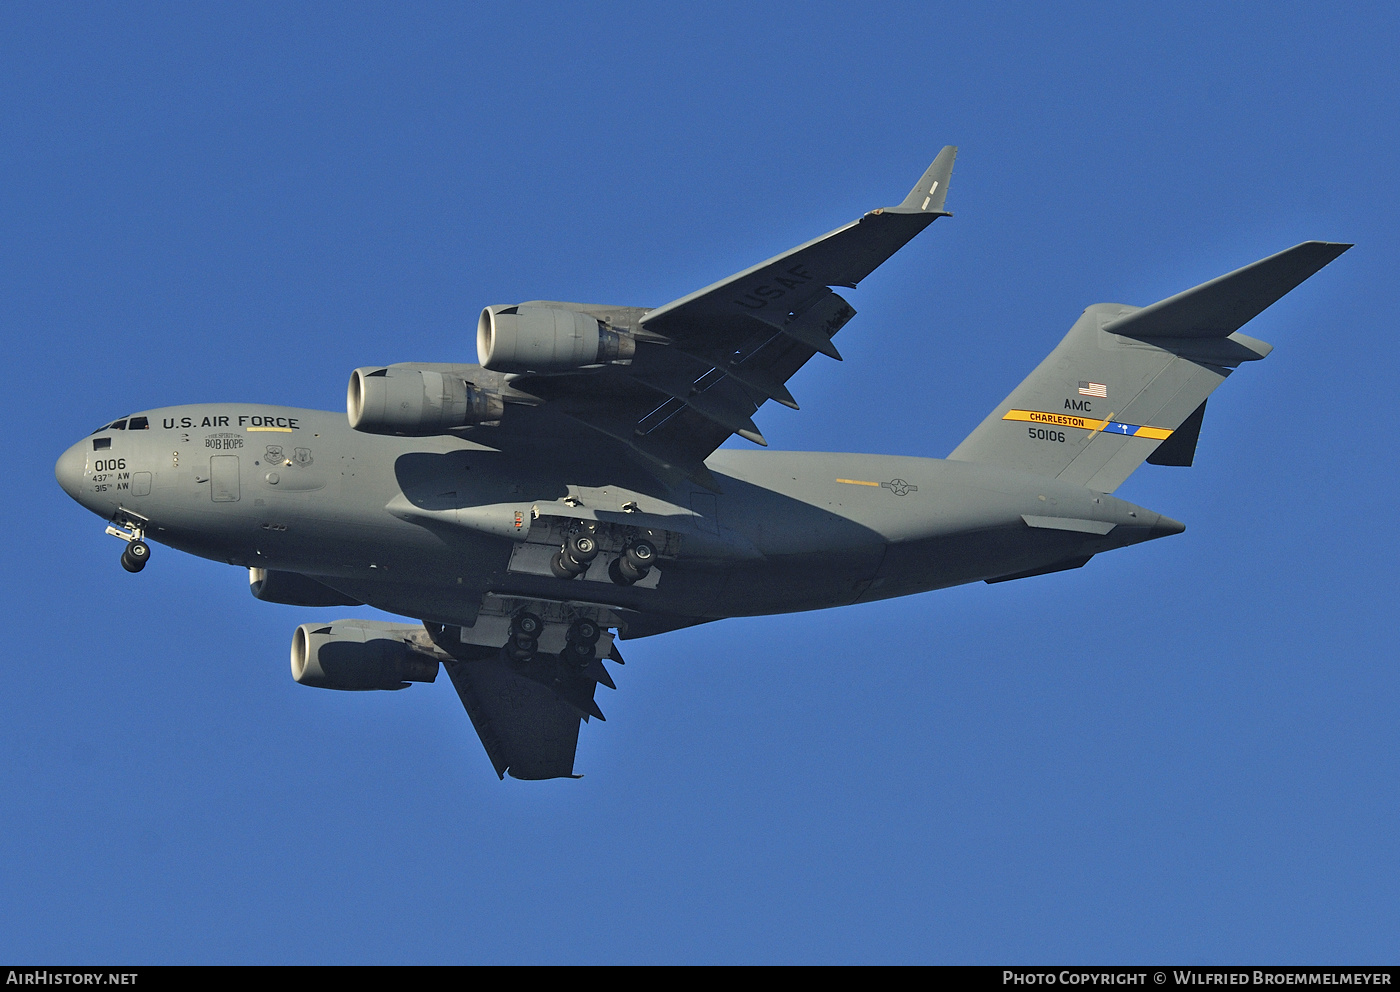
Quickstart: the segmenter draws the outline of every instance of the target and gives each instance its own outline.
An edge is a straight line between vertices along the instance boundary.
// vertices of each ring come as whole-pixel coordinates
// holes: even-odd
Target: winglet
[[[943,214],[948,187],[957,151],[957,146],[948,145],[943,148],[930,166],[902,203],[897,207],[889,209],[905,212],[913,212]]]

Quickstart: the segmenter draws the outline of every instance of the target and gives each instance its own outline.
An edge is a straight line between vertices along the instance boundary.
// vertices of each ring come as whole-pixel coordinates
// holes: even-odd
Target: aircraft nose
[[[86,464],[86,455],[83,441],[68,448],[58,460],[55,467],[55,475],[59,484],[68,495],[81,503],[80,494],[82,489]]]

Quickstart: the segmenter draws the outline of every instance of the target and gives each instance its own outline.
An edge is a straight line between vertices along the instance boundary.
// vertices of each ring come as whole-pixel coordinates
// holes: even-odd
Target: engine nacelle
[[[490,306],[483,309],[479,320],[477,340],[479,365],[498,372],[550,372],[569,371],[592,365],[631,360],[637,344],[632,336],[609,329],[589,314],[555,307],[523,306]]]
[[[455,376],[427,370],[388,367],[355,369],[347,389],[347,412],[351,428],[366,433],[428,436],[471,425],[501,420],[505,405],[499,393],[479,388]]]
[[[434,682],[440,665],[438,660],[423,654],[392,634],[391,625],[365,621],[345,620],[327,624],[306,623],[296,628],[291,647],[291,668],[293,677],[299,684],[338,690],[395,690],[407,687],[409,682]]]

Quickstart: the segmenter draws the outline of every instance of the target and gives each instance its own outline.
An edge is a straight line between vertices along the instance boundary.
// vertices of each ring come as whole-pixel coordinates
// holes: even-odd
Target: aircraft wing
[[[954,145],[944,148],[900,205],[877,209],[844,226],[768,260],[649,312],[641,323],[645,329],[662,333],[684,346],[712,347],[716,338],[746,335],[754,320],[808,341],[818,350],[836,356],[810,325],[793,318],[833,286],[852,288],[938,217],[949,215],[943,208],[956,152]]]
[[[567,306],[586,310],[634,333],[638,343],[633,362],[556,374],[511,375],[510,387],[627,446],[650,462],[671,468],[714,488],[702,463],[731,433],[767,445],[751,416],[768,399],[798,408],[785,383],[817,352],[840,360],[831,338],[856,312],[831,287],[853,287],[937,218],[949,215],[943,208],[957,148],[946,146],[900,205],[876,209],[841,228],[656,309]]]
[[[591,718],[605,719],[593,699],[598,682],[614,687],[600,659],[581,670],[562,670],[555,657],[543,655],[524,665],[507,664],[496,649],[483,649],[462,645],[443,664],[499,777],[532,780],[575,776],[573,770],[580,723]],[[615,648],[608,657],[621,662]]]
[[[543,686],[514,673],[500,660],[453,661],[443,663],[499,777],[503,778],[508,770],[515,779],[540,779],[572,776],[580,722],[580,714]]]

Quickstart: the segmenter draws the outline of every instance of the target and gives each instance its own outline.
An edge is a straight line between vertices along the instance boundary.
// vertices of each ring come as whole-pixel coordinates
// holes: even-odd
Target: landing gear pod
[[[343,606],[360,606],[361,602],[336,591],[307,576],[292,572],[249,567],[250,592],[258,600],[288,605],[308,607]]]
[[[419,652],[370,621],[338,621],[331,624],[304,623],[295,631],[291,647],[291,671],[296,682],[309,686],[342,690],[395,690],[407,687],[409,682],[434,682],[440,662]]]
[[[356,369],[352,374],[347,391],[347,412],[350,426],[355,430],[369,433],[414,436],[429,436],[476,424],[500,421],[505,405],[499,394],[475,386],[455,376],[427,370],[388,367]]]
[[[477,340],[479,365],[494,371],[522,373],[570,371],[589,366],[630,360],[635,353],[636,343],[629,335],[608,329],[597,319],[585,313],[553,307],[531,306],[491,306],[483,309],[479,321]]]

